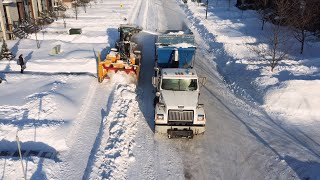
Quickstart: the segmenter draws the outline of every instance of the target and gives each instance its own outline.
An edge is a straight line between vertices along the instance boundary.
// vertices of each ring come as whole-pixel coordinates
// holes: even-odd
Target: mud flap
[[[193,137],[193,132],[190,128],[189,130],[187,129],[183,130],[173,129],[168,129],[167,131],[168,137],[169,139],[174,138],[187,138],[192,139]]]

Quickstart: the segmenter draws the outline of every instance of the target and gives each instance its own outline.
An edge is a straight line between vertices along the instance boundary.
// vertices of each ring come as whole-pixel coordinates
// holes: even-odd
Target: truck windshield
[[[165,90],[182,91],[192,91],[197,90],[197,79],[162,79],[162,83],[161,88]]]

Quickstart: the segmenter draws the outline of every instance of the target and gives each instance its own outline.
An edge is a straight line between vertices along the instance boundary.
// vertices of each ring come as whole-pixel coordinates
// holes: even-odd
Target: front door
[[[22,2],[17,2],[17,5],[19,18],[20,23],[23,19],[25,19],[24,15],[24,13],[25,15],[23,6]]]

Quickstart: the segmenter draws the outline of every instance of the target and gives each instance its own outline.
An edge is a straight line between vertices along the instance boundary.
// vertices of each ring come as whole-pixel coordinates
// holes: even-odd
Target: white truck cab
[[[203,106],[203,104],[199,104],[199,89],[206,79],[198,77],[194,69],[168,68],[163,68],[161,72],[157,68],[157,76],[153,78],[153,84],[156,89],[155,108],[155,132],[160,133],[167,134],[169,138],[174,137],[185,137],[192,138],[194,134],[200,134],[204,133],[205,129],[206,118]]]

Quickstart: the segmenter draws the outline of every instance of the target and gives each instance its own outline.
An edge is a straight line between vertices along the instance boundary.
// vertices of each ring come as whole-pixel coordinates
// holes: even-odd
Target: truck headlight
[[[198,121],[204,121],[205,120],[204,115],[198,115],[197,120]]]
[[[156,116],[156,120],[163,120],[164,119],[164,115],[162,114],[157,114]]]

